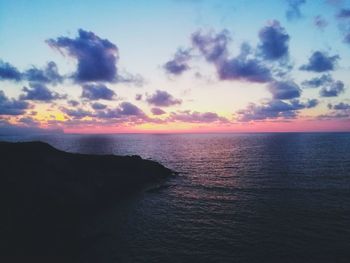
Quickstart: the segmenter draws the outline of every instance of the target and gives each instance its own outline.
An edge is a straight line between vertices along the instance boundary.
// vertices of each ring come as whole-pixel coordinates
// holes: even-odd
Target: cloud
[[[350,118],[350,104],[342,102],[339,103],[334,105],[330,104],[328,104],[328,107],[331,111],[329,113],[321,115],[318,116],[319,119],[339,119]]]
[[[303,109],[312,108],[318,105],[318,101],[316,99],[310,100],[304,103],[303,103],[298,100],[292,100],[289,102],[281,101],[283,100],[270,100],[266,102],[261,105],[259,105],[252,103],[248,105],[246,109],[241,110],[237,111],[238,121],[244,122],[265,120],[272,119],[292,119],[297,117],[298,111]]]
[[[300,97],[301,93],[301,89],[299,87],[295,82],[291,81],[275,81],[271,83],[270,84],[268,88],[269,90],[272,94],[274,99],[281,99],[283,100],[288,99],[292,99]]]
[[[154,108],[151,109],[152,114],[155,115],[162,115],[166,113],[165,111],[159,108],[154,107]]]
[[[49,102],[53,100],[62,99],[66,98],[66,95],[61,95],[48,89],[44,84],[38,83],[29,83],[29,88],[27,87],[23,87],[22,91],[26,93],[21,95],[20,94],[20,99],[23,100],[29,100],[42,101]]]
[[[263,58],[269,60],[277,60],[288,56],[289,49],[288,45],[290,37],[286,32],[284,28],[280,24],[278,21],[274,20],[266,26],[261,29],[259,33],[259,38],[261,43],[259,44],[258,48]]]
[[[252,82],[257,82],[262,83],[270,81],[272,79],[270,70],[266,67],[258,60],[254,58],[249,58],[250,50],[249,45],[245,44],[242,45],[240,54],[236,57],[232,58],[228,58],[228,54],[227,45],[230,38],[227,31],[223,31],[215,35],[212,33],[204,34],[199,31],[192,34],[192,44],[198,49],[208,62],[213,63],[215,66],[220,80],[242,80]]]
[[[67,37],[59,37],[56,39],[50,39],[46,41],[51,47],[56,48],[60,51],[66,51],[68,55],[78,60],[77,69],[73,77],[76,82],[88,82],[101,81],[112,82],[117,81],[118,74],[116,64],[119,58],[118,47],[107,39],[103,39],[91,32],[79,29],[78,36],[74,39]]]
[[[334,82],[333,78],[328,74],[324,74],[320,77],[316,77],[312,79],[308,80],[302,82],[303,87],[306,88],[318,88],[327,85],[329,85]]]
[[[300,9],[302,5],[306,3],[306,0],[287,0],[288,8],[286,12],[286,16],[289,21],[298,19],[302,17],[302,14]]]
[[[55,62],[51,61],[50,62],[49,61],[44,69],[39,69],[35,67],[34,66],[26,71],[25,71],[24,75],[26,79],[27,80],[33,82],[39,82],[55,84],[61,83],[63,81],[63,77],[59,74],[58,69],[58,68]]]
[[[242,80],[250,82],[263,83],[270,82],[272,78],[270,70],[258,60],[254,58],[248,58],[244,56],[239,56],[232,59],[225,60],[217,64],[217,69],[220,80]]]
[[[317,28],[321,30],[324,30],[328,25],[328,24],[327,20],[320,15],[318,15],[314,17],[314,24],[316,27]]]
[[[71,106],[75,107],[79,105],[80,103],[78,101],[74,100],[69,100],[67,103]]]
[[[340,10],[339,11],[337,14],[337,18],[344,19],[349,19],[350,17],[350,9],[344,9],[344,8]]]
[[[120,118],[134,116],[142,118],[146,118],[146,116],[142,110],[135,105],[129,102],[122,102],[117,108],[113,109],[108,109],[104,111],[99,111],[96,116],[100,118],[107,118],[105,119],[114,118]]]
[[[180,104],[183,102],[179,99],[175,99],[172,95],[165,91],[157,90],[154,94],[147,97],[146,101],[150,104],[157,106],[161,106],[166,107],[178,104]]]
[[[87,117],[93,117],[93,113],[89,111],[85,110],[81,108],[74,109],[62,108],[61,107],[62,112],[63,112],[74,119],[81,119]]]
[[[91,100],[97,100],[101,99],[106,100],[113,100],[116,95],[114,91],[110,89],[106,86],[103,84],[86,84],[82,86],[82,92],[81,97],[84,98]]]
[[[200,31],[194,32],[191,37],[192,45],[198,49],[208,62],[215,62],[219,60],[227,57],[228,53],[227,49],[227,45],[230,40],[229,33],[226,29],[216,34],[212,32],[205,34]]]
[[[339,55],[329,56],[325,53],[320,51],[315,51],[311,56],[308,63],[300,67],[301,70],[317,72],[323,72],[330,71],[334,70],[338,60],[340,59]]]
[[[96,103],[92,103],[91,106],[94,110],[102,110],[107,108],[107,107],[106,105],[101,103],[95,102]]]
[[[20,100],[10,99],[4,95],[6,94],[1,90],[0,91],[0,115],[20,115],[26,112],[24,111],[30,107],[29,103]]]
[[[59,129],[48,129],[50,128],[45,129],[37,127],[36,124],[32,125],[28,123],[25,123],[25,125],[16,125],[3,121],[0,120],[0,135],[19,135],[40,134],[46,134],[59,133],[63,133],[63,130]]]
[[[141,94],[136,94],[135,96],[135,100],[139,101],[142,100],[143,95]]]
[[[171,121],[176,121],[194,123],[209,123],[218,122],[225,123],[230,122],[225,118],[220,116],[216,113],[212,112],[207,112],[201,113],[196,111],[190,112],[192,111],[181,111],[176,113],[172,112],[168,120]]]
[[[34,127],[39,125],[40,124],[39,122],[35,120],[31,117],[27,116],[29,117],[23,117],[18,120],[18,122],[25,124],[25,125]]]
[[[0,80],[10,80],[19,81],[22,79],[22,75],[20,71],[15,67],[8,63],[1,60],[0,61]]]
[[[350,104],[341,102],[342,103],[339,103],[335,105],[330,104],[328,105],[330,109],[339,110],[350,110]]]
[[[324,86],[320,91],[320,96],[323,97],[335,97],[339,95],[345,91],[344,87],[344,83],[341,81],[335,81],[329,86]]]
[[[175,54],[173,59],[170,60],[163,65],[163,67],[167,73],[175,75],[180,75],[184,72],[188,70],[190,68],[188,64],[188,63],[191,58],[190,51],[188,50],[178,49],[178,50]]]

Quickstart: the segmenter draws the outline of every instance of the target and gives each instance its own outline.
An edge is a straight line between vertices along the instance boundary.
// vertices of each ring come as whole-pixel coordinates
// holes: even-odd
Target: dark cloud
[[[20,100],[10,99],[4,95],[6,94],[1,90],[0,91],[0,115],[20,115],[26,112],[24,111],[30,107],[29,103]]]
[[[274,20],[268,25],[262,28],[259,33],[260,43],[258,47],[259,51],[260,51],[263,58],[269,60],[276,60],[287,57],[288,53],[289,49],[288,44],[290,37],[286,32],[284,28],[280,24],[278,21]]]
[[[180,75],[184,72],[188,70],[190,68],[188,64],[188,63],[191,58],[190,51],[188,50],[179,49],[175,54],[173,59],[170,60],[163,65],[163,67],[167,73],[175,75]]]
[[[135,105],[129,102],[122,102],[117,108],[113,109],[109,109],[102,111],[97,112],[96,116],[103,119],[123,118],[128,117],[137,117],[143,119],[147,118],[147,117],[143,111]]]
[[[302,17],[301,6],[306,3],[306,0],[286,0],[288,5],[288,8],[286,12],[286,16],[288,20],[293,20],[298,19]]]
[[[335,105],[330,104],[327,106],[331,109],[338,110],[350,110],[350,104],[341,102],[342,103],[339,103]]]
[[[328,107],[331,111],[329,113],[318,116],[319,119],[345,119],[350,118],[350,104],[342,102],[339,103],[334,105],[330,104],[328,104]]]
[[[74,100],[69,100],[67,103],[71,106],[75,107],[79,105],[80,103],[78,101]]]
[[[323,30],[328,26],[328,24],[327,20],[320,15],[318,15],[314,17],[314,24],[318,29]]]
[[[22,75],[20,71],[15,67],[8,63],[1,60],[0,61],[0,80],[8,80],[19,81],[22,79]]]
[[[25,125],[16,125],[3,121],[0,120],[0,135],[21,135],[40,134],[44,134],[63,133],[63,130],[59,129],[50,129],[46,128],[46,129],[39,128],[36,124],[32,125],[28,124],[30,123],[25,123]]]
[[[143,98],[142,94],[136,94],[135,96],[135,100],[139,101],[142,100],[142,96]]]
[[[48,63],[44,69],[39,69],[33,66],[33,67],[27,70],[24,74],[26,80],[34,82],[39,82],[55,84],[61,83],[63,81],[63,77],[59,74],[58,69],[58,68],[55,62],[52,61]]]
[[[209,33],[205,34],[200,31],[194,32],[191,37],[192,45],[198,49],[208,62],[217,62],[218,60],[226,58],[228,54],[227,45],[230,40],[229,34],[227,30],[224,30],[217,34]]]
[[[303,87],[306,88],[317,88],[322,87],[326,85],[329,85],[334,82],[333,78],[328,74],[324,74],[320,77],[316,77],[312,79],[308,80],[302,82]]]
[[[320,96],[323,97],[335,97],[339,95],[345,91],[344,87],[344,83],[341,81],[335,81],[329,86],[324,86],[320,91]]]
[[[21,118],[17,121],[26,125],[34,127],[39,125],[40,123],[32,118],[30,117],[23,117]]]
[[[101,99],[106,100],[113,100],[115,96],[116,95],[114,91],[110,89],[106,86],[103,84],[86,84],[82,86],[82,92],[81,97],[84,98],[91,100],[97,100]]]
[[[274,99],[281,99],[283,100],[288,99],[292,99],[300,97],[301,93],[301,90],[297,84],[292,81],[275,81],[271,83],[270,84],[268,88],[271,93],[272,93]]]
[[[212,112],[206,112],[202,113],[194,111],[195,112],[187,111],[182,111],[176,113],[172,112],[169,118],[169,121],[176,121],[194,123],[209,123],[218,122],[225,123],[230,122],[225,118],[220,116],[216,113]]]
[[[247,108],[237,112],[238,117],[238,121],[246,122],[251,121],[255,121],[271,119],[292,119],[296,117],[298,113],[298,111],[303,109],[312,108],[318,105],[318,101],[315,99],[303,103],[298,100],[292,100],[288,102],[280,100],[271,100],[266,102],[261,105],[258,105],[253,103],[249,104]]]
[[[151,111],[153,115],[162,115],[166,113],[165,111],[159,108],[152,108]]]
[[[342,19],[346,19],[350,18],[350,9],[343,9],[345,8],[341,9],[337,14],[337,17]]]
[[[44,84],[38,83],[29,83],[29,88],[24,86],[22,90],[25,94],[20,95],[20,99],[23,100],[29,100],[42,101],[49,102],[53,100],[62,99],[66,98],[66,95],[61,95],[48,89]]]
[[[147,97],[146,101],[150,104],[157,106],[161,106],[166,107],[182,103],[183,102],[179,99],[174,98],[172,95],[165,91],[157,90],[154,94]]]
[[[66,37],[59,37],[56,39],[50,39],[46,41],[51,47],[56,48],[61,51],[67,51],[68,55],[78,60],[77,70],[74,76],[76,82],[102,81],[111,82],[117,81],[118,74],[116,64],[119,57],[117,46],[106,39],[103,39],[91,32],[80,29],[78,30],[79,35],[74,39]]]
[[[218,75],[221,80],[242,80],[252,82],[263,83],[271,81],[272,79],[271,73],[269,69],[259,61],[253,58],[251,59],[244,57],[239,56],[232,59],[225,60],[217,64]]]
[[[340,59],[339,55],[329,56],[325,53],[324,52],[316,51],[311,56],[308,63],[300,67],[301,71],[302,70],[317,72],[323,72],[330,71],[334,70],[338,60]]]
[[[75,109],[61,108],[62,112],[63,112],[74,119],[81,119],[87,117],[93,117],[93,116],[92,112],[85,110],[81,108]]]
[[[96,103],[92,103],[91,106],[94,110],[102,110],[107,108],[107,107],[106,105],[101,103],[95,102]]]
[[[191,37],[193,48],[197,49],[207,62],[214,64],[219,78],[221,80],[239,80],[262,83],[267,82],[272,80],[271,72],[269,68],[257,58],[252,55],[251,47],[247,43],[242,44],[240,53],[236,57],[230,58],[227,47],[230,40],[229,32],[226,29],[216,34],[214,32],[204,33],[201,31],[197,31],[192,34]],[[267,40],[269,33],[265,33],[262,33],[262,37],[264,41],[261,47],[267,52],[271,52],[265,56],[277,56],[282,54],[278,53],[284,51],[278,51],[274,54],[270,53],[272,52],[273,39]],[[283,34],[282,31],[279,33]],[[281,38],[284,38],[280,35]]]

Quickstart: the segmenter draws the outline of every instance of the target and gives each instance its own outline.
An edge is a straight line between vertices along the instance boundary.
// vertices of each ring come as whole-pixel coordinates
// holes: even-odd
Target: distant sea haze
[[[267,133],[261,134],[153,134],[105,135],[53,135],[0,137],[0,140],[19,141],[39,140],[47,142],[59,149],[71,152],[103,154],[136,155],[155,160],[178,172],[178,176],[167,181],[162,187],[141,193],[125,201],[116,203],[113,208],[99,215],[87,217],[82,225],[82,239],[89,237],[89,242],[81,242],[87,246],[82,248],[82,262],[267,262],[349,262],[350,258],[350,133]]]

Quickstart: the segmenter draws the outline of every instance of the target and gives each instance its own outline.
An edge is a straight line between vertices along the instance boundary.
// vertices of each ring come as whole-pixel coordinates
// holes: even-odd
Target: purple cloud
[[[10,80],[19,81],[22,79],[22,75],[20,71],[15,67],[8,63],[1,60],[0,61],[0,80]]]
[[[184,72],[188,70],[190,68],[188,64],[188,63],[191,58],[190,52],[189,50],[185,50],[179,49],[175,54],[173,59],[170,60],[163,65],[163,67],[167,73],[175,75],[180,75]]]
[[[45,65],[47,66],[43,69],[39,69],[33,66],[33,67],[27,70],[24,74],[26,80],[33,82],[39,82],[55,84],[61,83],[63,81],[63,77],[59,74],[58,69],[58,68],[55,62],[51,61]]]
[[[262,83],[270,81],[272,79],[270,70],[258,60],[254,58],[247,58],[250,52],[250,48],[247,44],[241,45],[241,53],[236,57],[232,58],[228,58],[228,54],[227,45],[230,38],[227,31],[223,31],[215,35],[213,33],[205,34],[199,31],[192,34],[192,42],[194,47],[198,49],[208,62],[215,64],[219,79],[224,80],[242,80]]]
[[[42,101],[49,102],[53,100],[62,99],[66,98],[66,95],[61,95],[48,89],[44,84],[38,83],[29,83],[29,88],[24,86],[22,90],[25,94],[20,95],[20,99],[23,100],[29,100]]]
[[[242,80],[251,82],[264,83],[268,82],[272,80],[271,71],[259,61],[255,58],[250,59],[246,57],[239,56],[232,59],[225,60],[217,64],[218,75],[221,80]]]
[[[108,107],[104,104],[97,102],[93,103],[92,102],[91,107],[95,110],[102,110],[107,108]]]
[[[317,72],[322,72],[331,71],[335,69],[337,62],[340,58],[340,56],[339,55],[329,56],[325,53],[320,51],[317,51],[313,53],[309,59],[308,63],[300,67],[301,70]]]
[[[118,80],[117,78],[118,74],[116,64],[119,58],[118,50],[117,46],[106,39],[103,39],[91,32],[80,29],[78,30],[79,35],[74,39],[66,37],[59,37],[56,39],[50,39],[46,41],[51,47],[56,48],[61,51],[67,51],[68,55],[78,60],[77,69],[73,77],[76,82],[83,82],[100,81],[113,82]]]
[[[146,101],[150,104],[157,106],[161,106],[166,107],[178,104],[180,104],[183,102],[179,99],[175,99],[172,95],[165,91],[157,90],[154,94],[147,97]]]
[[[262,28],[259,33],[260,43],[258,47],[259,51],[260,51],[263,58],[269,60],[277,60],[288,56],[289,49],[288,44],[290,37],[286,32],[284,28],[280,24],[278,21],[274,20],[268,25]]]
[[[61,108],[62,112],[63,112],[74,119],[81,119],[87,117],[92,117],[93,115],[92,113],[81,108],[75,109]]]
[[[154,107],[154,108],[151,109],[152,114],[155,115],[162,115],[166,113],[165,111],[159,108]]]
[[[122,102],[117,108],[113,109],[108,109],[104,111],[100,111],[97,113],[97,117],[102,118],[108,119],[113,118],[131,117],[133,116],[141,118],[145,118],[147,117],[143,111],[135,105],[129,102]]]
[[[335,81],[329,86],[324,86],[320,91],[320,96],[323,97],[335,97],[339,95],[345,91],[344,87],[344,83],[341,81]]]
[[[269,90],[272,94],[274,99],[281,99],[283,100],[288,99],[292,99],[300,97],[301,93],[301,90],[297,84],[291,81],[275,81],[270,84],[268,88]]]
[[[141,94],[136,94],[135,96],[135,100],[139,101],[142,100],[143,95]]]
[[[4,95],[6,94],[1,90],[0,91],[0,115],[20,115],[26,112],[24,111],[30,107],[29,103],[20,100],[10,99]]]
[[[172,112],[169,118],[170,121],[176,121],[194,123],[207,123],[220,122],[225,123],[230,122],[225,118],[220,116],[216,113],[212,112],[206,112],[202,113],[194,111],[195,112],[187,111],[183,111],[176,113]]]
[[[328,74],[324,74],[320,77],[316,77],[312,79],[308,80],[302,82],[303,87],[306,88],[318,88],[327,85],[329,85],[334,82],[333,78]]]
[[[350,104],[341,102],[342,103],[339,103],[335,105],[330,104],[328,105],[330,109],[339,110],[350,110]]]
[[[71,106],[75,107],[79,105],[80,103],[78,101],[74,100],[70,100],[66,102]]]
[[[84,98],[91,100],[97,100],[101,99],[106,100],[113,100],[116,95],[114,91],[108,88],[106,85],[102,84],[86,84],[82,86],[82,92],[81,97]]]
[[[292,119],[297,117],[298,111],[303,109],[312,108],[318,105],[318,101],[315,99],[303,103],[298,100],[291,100],[290,102],[286,102],[281,100],[271,100],[266,102],[261,105],[258,105],[253,103],[249,104],[247,108],[237,112],[238,117],[238,121],[244,122],[264,120],[271,119]]]
[[[227,57],[228,53],[227,49],[227,45],[230,40],[229,34],[227,30],[224,30],[217,34],[210,33],[204,34],[200,31],[193,33],[191,37],[192,45],[198,49],[208,62],[216,62],[221,59],[225,59]]]

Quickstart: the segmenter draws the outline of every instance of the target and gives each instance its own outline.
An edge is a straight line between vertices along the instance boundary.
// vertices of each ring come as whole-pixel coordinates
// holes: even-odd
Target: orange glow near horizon
[[[63,128],[65,133],[82,134],[102,134],[125,133],[166,133],[164,134],[173,133],[248,133],[271,132],[350,132],[350,123],[344,123],[344,121],[333,120],[323,121],[315,121],[299,120],[301,121],[285,122],[266,122],[244,123],[240,123],[228,125],[217,125],[213,124],[203,125],[183,123],[176,123],[165,125],[148,125],[144,127],[140,126],[130,127],[125,126],[107,127],[100,126],[96,127]]]

